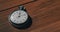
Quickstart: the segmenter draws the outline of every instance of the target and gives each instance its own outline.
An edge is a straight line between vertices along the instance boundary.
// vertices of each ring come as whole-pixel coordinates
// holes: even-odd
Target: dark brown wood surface
[[[0,12],[0,32],[60,32],[60,0],[37,0],[37,1],[27,4],[23,5],[26,7],[27,11],[31,17],[32,18],[32,22],[33,22],[30,28],[23,30],[19,30],[13,27],[12,26],[9,22],[8,19],[9,14],[15,10],[19,8],[17,7],[16,7],[6,10],[2,12]]]
[[[12,8],[16,6],[25,4],[33,1],[31,0],[0,0],[0,11],[5,10],[9,8]]]

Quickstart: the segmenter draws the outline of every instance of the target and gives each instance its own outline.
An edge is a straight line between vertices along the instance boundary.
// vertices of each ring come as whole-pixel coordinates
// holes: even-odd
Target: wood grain
[[[0,0],[0,11],[10,8],[16,6],[24,4],[32,1],[33,0]]]
[[[33,22],[30,28],[23,30],[19,30],[11,26],[11,25],[8,21],[8,17],[10,13],[11,13],[15,10],[19,8],[17,7],[16,7],[6,10],[5,11],[0,13],[0,32],[60,32],[60,0],[38,0],[32,3],[26,4],[24,6],[26,7],[27,11],[31,17],[33,21],[31,22]]]

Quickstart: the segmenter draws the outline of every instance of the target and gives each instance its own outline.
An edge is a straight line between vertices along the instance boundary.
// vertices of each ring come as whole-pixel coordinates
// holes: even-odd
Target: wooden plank
[[[2,11],[2,10],[10,8],[16,6],[27,3],[33,1],[31,0],[0,0],[0,11]]]

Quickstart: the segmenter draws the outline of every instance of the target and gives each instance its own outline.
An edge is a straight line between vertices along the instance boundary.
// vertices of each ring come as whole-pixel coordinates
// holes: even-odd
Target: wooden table
[[[28,1],[28,0],[24,0],[25,2],[22,2],[21,3],[19,2],[20,0],[13,0],[13,3],[12,3],[13,5],[10,5],[11,4],[11,2],[8,3],[7,2],[4,4],[5,0],[0,0],[0,32],[60,32],[60,0],[36,0],[36,1],[30,2],[30,0]],[[18,9],[18,7],[20,4],[24,4],[23,6],[25,6],[26,7],[27,11],[31,17],[32,19],[32,24],[30,28],[24,30],[18,30],[18,29],[16,29],[16,28],[12,27],[12,25],[9,23],[9,21],[8,21],[8,17],[10,13],[12,13],[14,10]],[[31,2],[27,4],[24,4],[24,3]],[[17,4],[14,4],[17,1],[18,3]],[[12,0],[9,0],[12,1]],[[6,1],[8,1],[6,0]],[[22,1],[22,0],[21,0]],[[4,1],[4,2],[3,2]],[[26,1],[27,1],[27,2]],[[9,3],[10,3],[10,4]],[[4,6],[5,5],[5,6]],[[8,6],[7,6],[8,5]]]

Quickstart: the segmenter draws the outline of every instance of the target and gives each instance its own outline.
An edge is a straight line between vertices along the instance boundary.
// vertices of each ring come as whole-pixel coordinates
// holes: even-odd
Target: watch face
[[[26,22],[26,21],[28,17],[28,15],[25,11],[21,10],[17,10],[19,11],[15,11],[10,15],[9,20],[12,20],[10,21],[16,24],[20,24]]]

